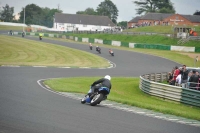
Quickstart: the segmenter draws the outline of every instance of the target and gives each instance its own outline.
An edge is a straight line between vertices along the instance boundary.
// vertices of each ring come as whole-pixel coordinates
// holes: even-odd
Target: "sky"
[[[0,7],[4,6],[7,4],[12,7],[14,7],[14,12],[15,15],[21,11],[23,9],[21,8],[27,5],[27,4],[31,4],[33,3],[41,7],[58,8],[58,4],[63,13],[77,14],[75,13],[78,11],[83,11],[87,8],[90,7],[96,9],[99,4],[105,0],[0,0]],[[111,0],[117,7],[119,11],[118,14],[118,22],[123,21],[129,21],[133,18],[137,16],[135,8],[136,9],[137,8],[135,4],[131,1],[135,1],[133,0]],[[197,10],[200,10],[200,0],[171,0],[172,3],[174,3],[174,8],[175,6],[176,13],[180,14],[191,15]]]

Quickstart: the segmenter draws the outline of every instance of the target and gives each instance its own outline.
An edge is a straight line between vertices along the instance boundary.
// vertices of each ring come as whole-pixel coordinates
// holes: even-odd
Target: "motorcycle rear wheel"
[[[103,100],[104,94],[100,93],[96,95],[95,95],[91,101],[90,105],[92,106],[96,106],[98,104]]]

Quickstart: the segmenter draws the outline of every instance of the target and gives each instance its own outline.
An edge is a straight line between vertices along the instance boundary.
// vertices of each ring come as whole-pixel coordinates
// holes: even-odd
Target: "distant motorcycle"
[[[39,40],[42,40],[42,36],[39,36]]]
[[[114,52],[111,50],[109,50],[109,53],[112,55],[110,56],[114,56]]]
[[[101,54],[101,48],[97,47],[96,46],[96,51],[100,53],[98,54]]]
[[[24,31],[22,34],[22,37],[26,36],[25,35]]]
[[[92,50],[92,46],[90,44],[89,48],[90,46],[90,50]]]

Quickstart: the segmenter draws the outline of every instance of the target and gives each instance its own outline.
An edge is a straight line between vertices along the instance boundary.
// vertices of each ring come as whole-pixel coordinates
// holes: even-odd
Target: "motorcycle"
[[[99,48],[96,48],[96,51],[100,53],[98,54],[101,54],[101,48],[97,47]]]
[[[26,34],[22,33],[22,37],[26,36],[24,35]]]
[[[39,39],[42,40],[42,36],[39,36]]]
[[[108,88],[104,87],[100,87],[100,88],[95,90],[94,93],[89,96],[90,95],[86,95],[81,101],[82,104],[88,103],[89,104],[92,106],[97,106],[95,105],[100,104],[101,101],[106,100],[107,96],[110,92],[110,90]]]
[[[110,51],[108,52],[112,55],[110,56],[114,56],[114,52],[113,51]]]
[[[88,46],[90,47],[90,50],[92,50],[92,46]]]

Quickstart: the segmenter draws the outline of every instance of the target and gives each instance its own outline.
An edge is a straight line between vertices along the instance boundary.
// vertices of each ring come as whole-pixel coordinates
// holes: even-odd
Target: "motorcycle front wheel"
[[[92,106],[96,106],[98,104],[103,100],[104,94],[100,93],[96,95],[95,95],[91,101],[90,105]]]

